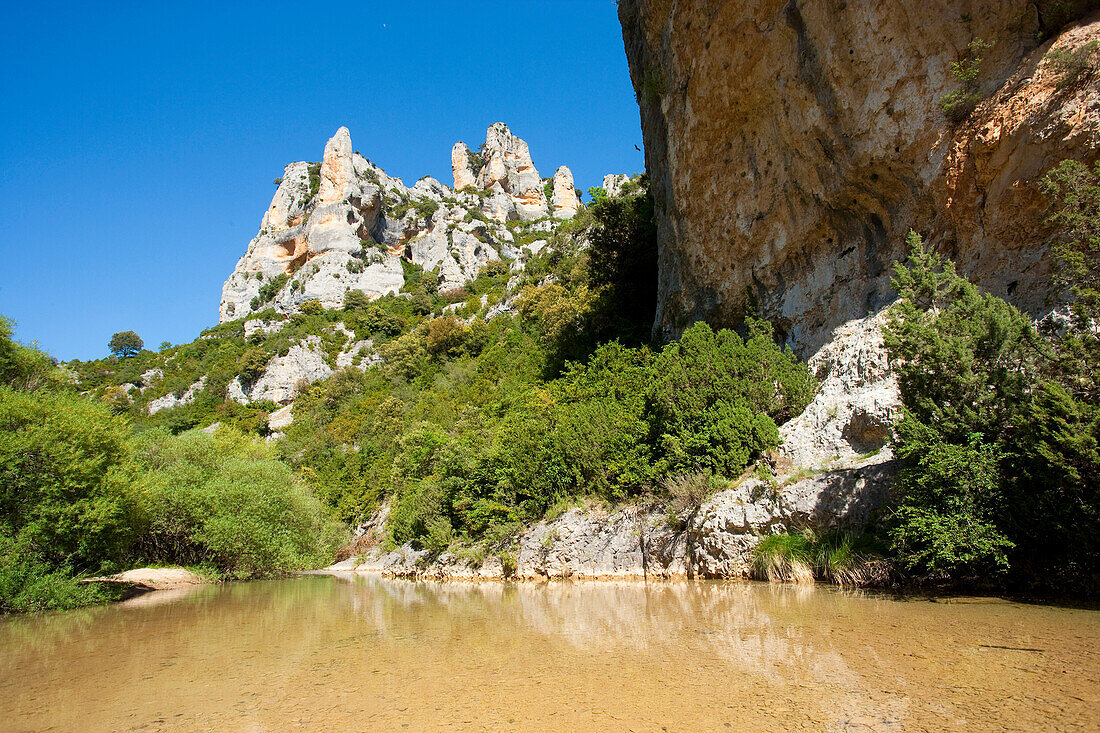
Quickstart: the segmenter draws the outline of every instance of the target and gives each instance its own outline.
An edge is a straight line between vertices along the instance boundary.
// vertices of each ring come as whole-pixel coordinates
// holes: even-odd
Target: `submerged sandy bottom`
[[[117,607],[0,621],[0,731],[201,730],[213,731],[502,729],[507,730],[1047,730],[1100,728],[1100,612],[980,599],[902,601],[835,590],[732,583],[590,583],[535,585],[417,583],[345,574],[154,593]]]

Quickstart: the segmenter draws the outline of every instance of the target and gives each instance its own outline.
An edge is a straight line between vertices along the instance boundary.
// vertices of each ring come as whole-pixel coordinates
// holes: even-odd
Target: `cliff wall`
[[[717,324],[736,323],[754,300],[804,357],[818,351],[838,325],[873,313],[892,300],[888,267],[903,254],[905,233],[912,227],[958,262],[960,270],[985,288],[1035,313],[1043,309],[1048,277],[1042,200],[1035,184],[1045,171],[1064,158],[1095,161],[1100,147],[1100,104],[1095,67],[1070,75],[1050,63],[1050,50],[1071,54],[1100,38],[1100,21],[1095,14],[1059,29],[1049,3],[1014,0],[932,0],[920,3],[854,3],[837,0],[621,0],[619,12],[631,74],[640,107],[648,171],[658,213],[660,242],[658,330],[671,337],[700,317]],[[951,66],[980,58],[973,91],[981,102],[964,120],[949,121],[941,102],[944,95],[965,90]]]

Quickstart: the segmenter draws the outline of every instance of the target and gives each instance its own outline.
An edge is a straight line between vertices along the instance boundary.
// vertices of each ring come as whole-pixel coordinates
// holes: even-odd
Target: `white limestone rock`
[[[563,165],[558,168],[553,177],[553,217],[560,219],[569,219],[575,216],[580,205],[580,200],[575,190],[573,177],[569,168]]]
[[[319,337],[311,335],[291,346],[287,355],[272,358],[262,375],[251,385],[243,384],[239,377],[231,382],[227,391],[227,398],[243,404],[264,400],[285,406],[294,400],[301,385],[327,378],[333,371],[326,361]]]
[[[481,213],[492,220],[503,222],[520,218],[513,198],[506,193],[500,182],[493,182],[489,188],[489,194],[481,201],[480,208]]]
[[[293,421],[293,404],[289,404],[270,413],[268,420],[268,428],[273,431],[280,432],[285,430]]]
[[[287,321],[283,320],[279,321],[266,321],[259,319],[251,319],[245,321],[243,325],[244,335],[246,339],[256,333],[261,333],[265,335],[271,335],[283,329],[286,325]]]
[[[622,191],[624,185],[632,179],[628,174],[608,174],[603,177],[602,187],[609,197],[615,197],[621,195]]]
[[[352,339],[337,356],[336,363],[338,369],[347,368],[356,368],[364,370],[370,366],[382,363],[382,359],[374,349],[372,339],[356,340]]]
[[[809,359],[808,365],[821,384],[818,393],[802,414],[780,427],[781,451],[798,466],[813,467],[834,460],[844,460],[884,448],[891,435],[893,423],[900,414],[901,400],[896,378],[890,370],[881,330],[887,315],[887,308],[877,314],[845,323],[833,330],[830,340]]]
[[[321,178],[318,196],[318,204],[322,206],[343,202],[359,195],[360,191],[352,160],[353,151],[349,130],[345,127],[340,127],[331,139],[326,144],[320,172]]]
[[[482,189],[488,189],[498,183],[513,201],[518,218],[528,221],[548,216],[548,209],[541,178],[531,159],[527,143],[512,134],[506,125],[498,122],[488,128],[483,152],[484,164],[477,177],[477,184]]]
[[[159,398],[150,401],[146,408],[147,414],[152,415],[162,410],[192,403],[200,392],[204,389],[207,379],[205,375],[191,385],[178,399],[174,393],[170,393]]]

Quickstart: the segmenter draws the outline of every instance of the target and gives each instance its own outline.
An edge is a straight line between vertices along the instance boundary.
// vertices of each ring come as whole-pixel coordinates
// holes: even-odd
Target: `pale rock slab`
[[[829,461],[850,459],[884,447],[892,435],[893,424],[900,415],[901,401],[897,380],[890,367],[883,340],[882,328],[888,316],[888,308],[877,314],[848,322],[834,329],[830,340],[809,359],[808,366],[819,381],[819,391],[803,413],[780,427],[782,443],[779,450],[798,466],[819,466]]]
[[[574,187],[574,180],[570,169],[563,165],[558,168],[553,177],[553,217],[560,219],[569,219],[575,216],[581,203]]]
[[[466,188],[476,188],[477,184],[474,172],[471,170],[469,157],[470,153],[468,146],[463,142],[459,141],[453,146],[451,157],[455,191],[460,191]]]
[[[320,172],[321,179],[317,203],[322,206],[342,202],[359,195],[360,191],[352,160],[353,153],[350,132],[346,127],[340,127],[335,134],[326,144]]]
[[[283,405],[291,403],[298,394],[299,386],[329,377],[333,371],[326,361],[319,336],[309,336],[290,347],[287,355],[273,357],[262,375],[251,385],[243,385],[239,377],[230,382],[227,392],[227,398],[243,404],[264,400]]]

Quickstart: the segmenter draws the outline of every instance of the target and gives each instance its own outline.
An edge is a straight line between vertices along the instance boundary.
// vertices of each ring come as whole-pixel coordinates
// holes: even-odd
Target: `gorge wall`
[[[1038,178],[1061,159],[1096,160],[1100,141],[1100,97],[1093,68],[1074,81],[1048,63],[1051,48],[1072,51],[1100,39],[1100,19],[1083,11],[1097,2],[1077,3],[1073,10],[1081,22],[1059,27],[1072,3],[1024,2],[1020,0],[933,0],[921,3],[855,3],[838,0],[621,0],[619,12],[631,74],[640,107],[647,166],[658,215],[660,250],[657,330],[670,337],[700,317],[716,324],[737,323],[752,299],[804,357],[821,348],[838,325],[877,311],[891,300],[889,267],[904,254],[905,233],[911,228],[958,262],[959,270],[989,290],[1034,313],[1043,309],[1049,275]],[[968,118],[954,124],[946,118],[940,98],[963,87],[950,65],[981,55],[975,91],[982,101]],[[994,44],[976,55],[970,45],[980,39]]]

